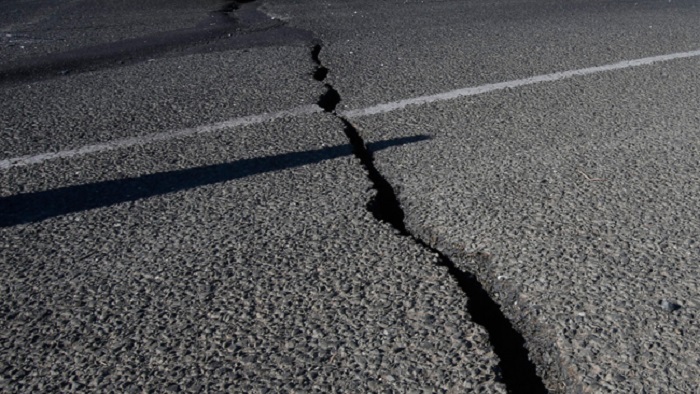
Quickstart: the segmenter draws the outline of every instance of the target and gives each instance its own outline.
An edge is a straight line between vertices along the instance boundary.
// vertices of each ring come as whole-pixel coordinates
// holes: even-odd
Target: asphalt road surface
[[[490,392],[500,393],[696,392],[700,385],[699,304],[700,296],[700,7],[696,0],[420,1],[259,0],[246,2],[145,0],[137,2],[0,0],[0,30],[0,390],[4,392]]]

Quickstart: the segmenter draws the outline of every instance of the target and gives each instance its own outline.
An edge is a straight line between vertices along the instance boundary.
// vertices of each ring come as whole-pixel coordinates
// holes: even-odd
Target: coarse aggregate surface
[[[144,0],[137,2],[130,2],[102,0],[71,0],[67,1],[35,0],[3,0],[3,11],[0,17],[0,64],[13,63],[34,57],[140,37],[147,37],[157,33],[208,26],[212,24],[234,23],[232,19],[224,14],[213,12],[224,8],[227,2],[214,0],[193,1],[183,0],[171,0],[166,8],[161,0]],[[231,19],[230,23],[224,19]]]
[[[696,392],[700,382],[698,313],[700,294],[699,198],[700,124],[696,109],[700,106],[700,60],[688,59],[631,70],[623,70],[491,93],[352,120],[367,142],[421,132],[432,138],[400,149],[389,148],[375,153],[375,165],[396,188],[410,230],[449,256],[464,269],[474,271],[500,304],[508,317],[523,331],[530,352],[550,389],[571,392]]]
[[[0,392],[86,391],[257,392],[505,392],[486,332],[472,322],[466,307],[468,300],[434,254],[372,217],[366,206],[375,191],[342,132],[346,126],[333,114],[298,116],[158,141],[4,169],[0,174],[0,363]],[[461,271],[474,273],[526,339],[530,356],[551,392],[695,392],[700,385],[697,337],[698,249],[698,59],[687,59],[490,93],[373,116],[348,119],[374,155],[373,167],[394,187],[411,233],[450,257]],[[695,0],[440,1],[296,0],[172,2],[50,1],[5,0],[0,22],[0,159],[79,148],[90,144],[219,124],[236,118],[309,106],[327,89],[326,103],[342,111],[472,86],[698,49],[700,7]],[[317,82],[317,66],[328,76]]]
[[[700,34],[697,23],[700,18],[700,4],[694,0],[659,1],[655,0],[565,0],[543,1],[515,0],[494,1],[488,0],[467,1],[457,0],[433,1],[414,0],[388,1],[267,0],[261,3],[261,9],[295,27],[311,30],[323,41],[322,62],[330,71],[327,81],[340,92],[343,98],[338,110],[353,109],[461,88],[524,78],[536,75],[594,66],[643,57],[698,49]]]
[[[329,114],[315,114],[213,133],[159,142],[138,149],[120,150],[3,171],[2,185],[28,184],[23,193],[6,186],[4,196],[57,191],[67,187],[98,187],[106,181],[121,181],[136,189],[153,187],[148,176],[166,177],[175,190],[132,201],[117,185],[111,192],[124,197],[124,201],[0,229],[0,303],[0,392],[145,392],[270,392],[506,392],[502,383],[497,382],[497,361],[483,329],[470,321],[463,293],[444,268],[435,265],[436,256],[373,217],[364,206],[374,191],[342,132],[343,124]],[[219,164],[226,166],[212,169],[211,183],[178,191],[178,182],[187,182],[187,170]]]
[[[0,88],[0,99],[3,103],[3,110],[0,114],[1,157],[6,158],[78,147],[93,143],[189,128],[228,120],[249,115],[285,110],[301,106],[315,104],[324,89],[310,78],[315,66],[307,49],[296,47],[274,47],[270,48],[255,48],[219,53],[189,55],[178,58],[169,58],[112,69],[85,73],[26,84]]]

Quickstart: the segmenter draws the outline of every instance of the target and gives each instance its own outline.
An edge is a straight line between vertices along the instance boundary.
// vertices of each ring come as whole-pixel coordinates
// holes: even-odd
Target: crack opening
[[[317,104],[325,111],[330,113],[334,113],[335,109],[340,101],[341,99],[339,94],[331,85],[327,84],[325,86],[326,90],[319,98]]]
[[[320,52],[322,48],[321,44],[317,44],[313,46],[311,54],[313,60],[317,65],[317,66],[313,74],[313,78],[317,81],[321,82],[326,78],[329,70],[324,66],[322,64],[319,57]]]
[[[509,393],[544,393],[548,392],[541,378],[537,373],[536,366],[529,358],[524,339],[521,333],[517,331],[503,313],[498,305],[491,297],[478,280],[474,274],[460,270],[449,258],[439,251],[419,241],[423,245],[429,248],[439,256],[438,265],[447,267],[449,273],[457,282],[459,286],[468,299],[467,309],[473,321],[486,329],[491,344],[499,358],[499,364],[501,375]]]
[[[311,53],[312,59],[316,64],[320,66],[322,65],[320,61],[319,55],[322,48],[323,47],[319,44],[315,44],[312,48]]]
[[[315,80],[320,82],[324,80],[327,76],[329,70],[325,67],[321,66],[314,71],[313,76]]]
[[[447,267],[448,272],[457,283],[462,291],[468,297],[467,309],[474,323],[481,325],[488,333],[490,343],[499,359],[500,376],[509,393],[524,393],[531,394],[548,393],[541,377],[537,375],[536,366],[529,358],[524,338],[506,317],[498,304],[489,294],[474,274],[460,269],[443,253],[408,231],[404,222],[405,214],[392,186],[374,165],[374,157],[358,131],[349,120],[335,113],[335,108],[341,100],[340,94],[329,84],[325,84],[326,92],[319,98],[318,105],[341,120],[345,126],[344,131],[352,147],[353,154],[359,159],[376,191],[376,195],[367,204],[367,208],[377,220],[388,223],[398,231],[400,235],[409,237],[415,242],[439,256],[437,265]],[[323,80],[328,71],[320,62],[319,55],[322,48],[318,43],[312,49],[312,57],[318,66],[317,71],[322,68],[326,70],[322,79],[316,80]],[[480,255],[475,257],[483,260],[484,264],[488,262],[488,256]]]
[[[379,172],[373,164],[373,157],[371,152],[367,147],[356,128],[345,118],[339,117],[345,126],[344,132],[350,141],[354,155],[359,159],[366,170],[369,178],[373,185],[376,191],[375,196],[367,203],[366,207],[373,215],[377,220],[388,223],[398,230],[401,235],[406,236],[412,236],[407,230],[404,223],[404,213],[401,208],[393,188],[389,183]]]
[[[479,281],[474,274],[459,269],[456,264],[443,253],[409,232],[404,223],[405,215],[392,186],[374,166],[372,153],[367,147],[356,128],[347,120],[339,116],[345,125],[345,132],[349,139],[353,149],[353,153],[358,157],[365,168],[377,192],[374,198],[368,202],[367,209],[379,220],[391,224],[401,235],[410,237],[414,241],[439,256],[437,264],[448,268],[448,272],[458,284],[463,293],[468,297],[467,309],[474,323],[479,324],[487,331],[491,345],[499,358],[500,375],[509,393],[520,393],[535,394],[548,392],[541,378],[537,375],[536,366],[529,358],[524,339],[521,333],[517,331]],[[486,260],[488,256],[476,256]]]

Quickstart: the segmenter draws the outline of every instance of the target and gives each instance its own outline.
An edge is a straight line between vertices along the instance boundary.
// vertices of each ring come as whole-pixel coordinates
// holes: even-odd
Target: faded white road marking
[[[440,101],[444,101],[468,96],[472,96],[503,89],[514,88],[538,83],[556,81],[586,75],[647,65],[654,63],[700,56],[700,50],[671,54],[624,61],[606,65],[554,73],[535,76],[523,79],[459,89],[437,94],[417,97],[377,105],[360,109],[344,111],[339,111],[340,115],[350,118],[390,112],[412,105],[421,105]]]
[[[380,104],[356,110],[338,111],[339,115],[349,118],[385,113],[401,109],[411,105],[421,105],[481,94],[494,91],[546,82],[556,81],[580,76],[647,65],[655,63],[700,56],[700,49],[695,51],[683,52],[624,61],[606,65],[534,76],[528,78],[459,89],[433,95],[429,95]],[[260,123],[288,116],[297,116],[306,115],[323,111],[319,106],[309,105],[278,112],[247,116],[209,125],[205,125],[193,128],[110,141],[57,152],[51,152],[0,160],[0,169],[6,169],[40,163],[49,160],[61,158],[67,158],[133,146],[144,145],[152,142],[168,140],[180,137],[213,132],[235,127]]]
[[[6,169],[40,163],[49,160],[61,158],[67,158],[134,146],[144,145],[152,142],[168,140],[181,137],[214,132],[229,128],[266,122],[288,116],[295,116],[306,115],[324,111],[319,107],[313,104],[282,111],[248,116],[212,124],[168,132],[150,134],[142,136],[114,140],[56,152],[51,152],[0,160],[0,169]]]

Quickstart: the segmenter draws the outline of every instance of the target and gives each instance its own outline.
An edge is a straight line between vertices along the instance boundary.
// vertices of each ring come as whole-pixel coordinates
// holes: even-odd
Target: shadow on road
[[[70,186],[51,190],[22,194],[0,198],[0,227],[7,227],[21,224],[37,222],[50,218],[70,213],[83,211],[180,191],[268,172],[283,170],[346,156],[352,155],[352,147],[348,145],[339,145],[316,150],[287,153],[273,156],[238,160],[233,162],[146,175],[140,177],[106,181],[83,185]],[[426,135],[418,135],[387,140],[369,144],[368,148],[375,151],[430,139]]]
[[[219,52],[259,47],[293,45],[309,45],[313,39],[313,32],[286,26],[280,20],[273,20],[263,13],[254,9],[241,10],[242,14],[235,18],[229,15],[239,7],[212,12],[202,23],[195,27],[155,33],[135,38],[131,38],[54,53],[5,64],[0,60],[0,85],[25,83],[60,77],[65,75],[121,67],[165,57],[177,57],[193,54]],[[238,1],[245,4],[250,1]]]

